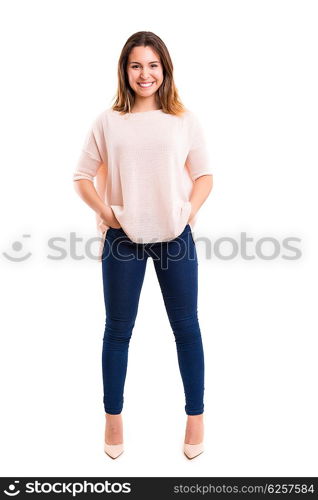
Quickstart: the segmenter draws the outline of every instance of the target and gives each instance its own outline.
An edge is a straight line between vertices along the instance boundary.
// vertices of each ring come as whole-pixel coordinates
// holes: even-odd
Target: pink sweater
[[[188,220],[191,209],[190,197],[194,180],[203,175],[212,175],[204,133],[196,115],[188,110],[180,117],[164,113],[161,109],[123,115],[109,107],[98,115],[93,122],[88,132],[72,180],[87,179],[93,182],[99,167],[103,162],[107,169],[107,180],[104,202],[111,207],[122,228],[132,241],[138,243],[146,243],[168,241],[177,237],[183,230]],[[106,226],[98,253],[100,258],[108,226]],[[196,216],[190,222],[191,229],[195,226]]]

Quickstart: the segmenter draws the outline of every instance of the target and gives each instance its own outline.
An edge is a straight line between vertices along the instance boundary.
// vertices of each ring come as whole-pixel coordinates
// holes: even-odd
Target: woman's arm
[[[74,181],[74,186],[75,190],[84,202],[91,207],[104,223],[108,226],[115,228],[120,228],[121,226],[115,216],[111,207],[107,206],[100,196],[96,190],[93,182],[87,179],[79,179]]]
[[[213,187],[213,175],[203,175],[195,179],[189,202],[190,200],[192,207],[188,222],[188,224],[196,214],[209,195]]]
[[[106,226],[117,228],[121,227],[110,206],[107,206],[105,202],[105,185],[106,179],[105,173],[107,153],[102,120],[102,113],[94,121],[89,130],[86,137],[74,172],[73,179],[75,190],[84,202],[91,207]],[[96,191],[94,180],[97,176],[97,189]],[[105,180],[101,183],[102,178]]]
[[[97,172],[96,177],[96,190],[100,198],[104,201],[105,199],[105,195],[107,180],[107,167],[104,163],[102,164],[101,164]],[[101,232],[103,233],[106,229],[105,221],[102,219],[98,213],[96,213],[96,221],[97,229]]]

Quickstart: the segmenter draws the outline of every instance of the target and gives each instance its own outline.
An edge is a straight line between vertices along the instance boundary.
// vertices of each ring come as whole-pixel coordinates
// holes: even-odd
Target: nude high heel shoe
[[[192,459],[199,455],[200,454],[204,451],[204,443],[202,442],[198,444],[190,444],[184,443],[183,448],[184,454],[188,457],[186,458]]]
[[[105,441],[104,444],[104,450],[107,455],[114,459],[115,459],[123,453],[124,449],[123,443],[115,445],[108,445]]]

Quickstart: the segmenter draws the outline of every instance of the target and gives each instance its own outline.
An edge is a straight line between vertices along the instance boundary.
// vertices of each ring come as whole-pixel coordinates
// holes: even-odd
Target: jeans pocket
[[[110,227],[109,228],[107,232],[107,236],[106,236],[111,242],[119,240],[119,238],[121,242],[124,238],[127,238],[127,236],[122,227],[118,228],[114,228]]]

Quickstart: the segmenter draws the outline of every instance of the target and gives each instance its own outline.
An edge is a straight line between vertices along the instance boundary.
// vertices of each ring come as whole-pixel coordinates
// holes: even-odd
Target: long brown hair
[[[163,112],[179,116],[184,113],[186,109],[180,100],[176,86],[173,77],[173,64],[170,55],[166,46],[160,37],[149,31],[139,31],[130,36],[127,40],[121,52],[118,63],[118,88],[115,97],[115,103],[111,106],[113,110],[118,111],[122,114],[130,113],[135,101],[135,94],[129,85],[127,73],[126,69],[129,55],[133,48],[139,46],[150,46],[160,57],[161,63],[163,67],[163,81],[157,92],[157,99],[158,103],[161,107]]]

